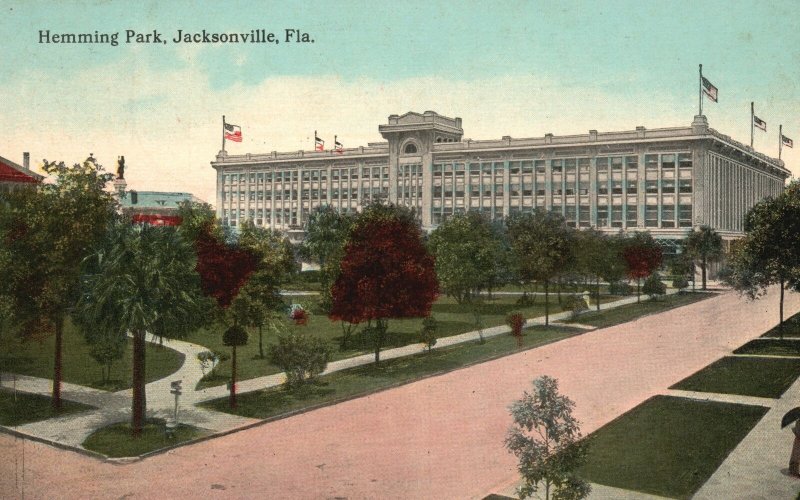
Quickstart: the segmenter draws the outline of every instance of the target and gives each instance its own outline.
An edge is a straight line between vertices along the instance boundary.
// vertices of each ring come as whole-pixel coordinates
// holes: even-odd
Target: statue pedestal
[[[123,179],[116,178],[113,182],[114,191],[118,196],[121,199],[126,197],[126,192],[127,182]]]

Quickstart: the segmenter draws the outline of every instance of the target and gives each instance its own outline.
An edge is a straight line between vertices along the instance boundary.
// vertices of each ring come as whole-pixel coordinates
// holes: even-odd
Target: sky
[[[530,137],[632,129],[688,126],[698,111],[698,66],[719,91],[719,103],[703,102],[710,126],[746,144],[750,139],[750,102],[754,100],[756,115],[767,122],[767,133],[756,130],[754,148],[773,157],[778,156],[778,126],[799,145],[794,149],[784,148],[782,158],[795,175],[800,174],[800,22],[794,1],[602,1],[385,1],[219,2],[191,0],[169,2],[75,1],[0,0],[0,155],[21,164],[23,152],[30,152],[33,165],[55,160],[76,163],[92,153],[109,170],[115,170],[117,156],[125,155],[128,188],[142,190],[188,191],[213,204],[215,200],[215,172],[210,165],[221,148],[222,116],[242,128],[243,142],[226,144],[229,155],[312,149],[314,130],[331,145],[335,134],[347,148],[382,140],[377,127],[391,114],[430,110],[462,119],[466,138]],[[255,28],[274,33],[279,43],[253,44],[174,43],[176,32],[197,33],[248,33]],[[117,44],[40,43],[48,34],[118,34]],[[128,30],[140,36],[159,32],[163,43],[126,43]],[[309,42],[285,41],[287,28],[308,34]]]

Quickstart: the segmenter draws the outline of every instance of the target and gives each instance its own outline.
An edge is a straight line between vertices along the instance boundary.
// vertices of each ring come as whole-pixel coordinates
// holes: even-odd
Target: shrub
[[[286,374],[288,387],[298,386],[313,378],[324,371],[327,365],[330,354],[330,348],[323,340],[300,331],[290,331],[289,333],[278,337],[277,343],[270,346],[269,357],[271,363],[281,368]]]
[[[661,276],[657,273],[653,273],[646,279],[644,283],[642,288],[642,292],[650,296],[651,300],[655,300],[657,296],[666,294],[666,286],[661,280]]]
[[[627,296],[632,294],[632,287],[628,283],[619,281],[609,283],[609,294],[614,295]]]
[[[213,368],[215,364],[219,359],[217,355],[210,351],[206,350],[198,353],[197,358],[200,363],[202,372],[205,378],[206,371]]]
[[[422,327],[420,331],[420,341],[425,344],[429,352],[431,352],[432,348],[437,342],[436,332],[438,328],[438,324],[435,318],[429,316],[423,319],[422,323]]]
[[[672,283],[672,287],[677,289],[681,291],[689,286],[689,282],[687,278],[684,276],[678,276],[673,279]]]
[[[522,346],[522,330],[526,324],[526,320],[521,313],[515,312],[509,314],[506,318],[506,323],[511,329],[511,335],[517,339],[518,346]]]
[[[582,295],[569,295],[562,303],[562,310],[567,311],[571,311],[573,317],[581,313],[588,310],[588,306]]]

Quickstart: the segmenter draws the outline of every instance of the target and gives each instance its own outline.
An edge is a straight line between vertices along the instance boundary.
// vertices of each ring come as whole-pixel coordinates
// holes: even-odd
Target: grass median
[[[800,341],[792,339],[783,340],[775,338],[759,338],[751,341],[736,349],[733,354],[754,355],[786,356],[793,357],[800,357]]]
[[[522,347],[518,347],[516,339],[507,334],[487,339],[485,343],[470,342],[411,356],[384,361],[378,366],[372,364],[329,374],[301,387],[288,390],[281,387],[241,394],[237,398],[238,409],[230,410],[227,398],[219,398],[200,405],[215,410],[252,418],[265,419],[312,407],[371,393],[379,390],[442,373],[476,363],[511,354],[566,338],[581,332],[577,329],[566,327],[550,327],[536,326],[525,330]]]
[[[641,302],[623,305],[609,310],[587,312],[573,319],[566,321],[568,323],[578,323],[603,328],[631,321],[641,317],[662,312],[706,299],[717,295],[711,292],[687,292],[683,293],[673,294],[654,300],[650,300],[643,296]]]
[[[172,436],[166,435],[165,421],[161,419],[148,419],[139,438],[133,438],[130,423],[118,423],[100,429],[91,434],[82,444],[84,448],[113,458],[130,457],[136,457],[157,450],[166,448],[207,435],[207,431],[192,426],[181,424],[176,427]]]
[[[578,473],[589,481],[609,486],[675,498],[688,498],[703,485],[735,447],[768,411],[766,407],[713,402],[666,396],[655,396],[601,428],[589,436],[590,449],[587,463]]]
[[[730,394],[768,398],[779,398],[800,375],[800,363],[795,359],[728,356],[715,362],[669,388],[690,391]]]

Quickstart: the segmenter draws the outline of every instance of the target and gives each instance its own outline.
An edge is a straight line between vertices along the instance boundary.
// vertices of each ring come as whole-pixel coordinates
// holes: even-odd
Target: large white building
[[[494,219],[540,207],[563,215],[569,225],[615,232],[621,230],[647,230],[660,240],[680,240],[695,226],[708,224],[728,239],[742,235],[743,214],[760,199],[780,193],[789,174],[782,161],[769,157],[709,127],[705,116],[695,116],[690,126],[613,132],[590,131],[584,135],[514,138],[505,136],[498,140],[463,140],[462,119],[444,117],[432,111],[391,116],[378,129],[385,141],[341,151],[301,151],[285,153],[230,155],[222,150],[211,164],[217,171],[217,211],[224,224],[234,226],[249,218],[257,225],[299,233],[309,213],[321,204],[345,211],[357,211],[371,200],[380,199],[416,208],[425,229],[431,230],[452,214],[474,209]]]

